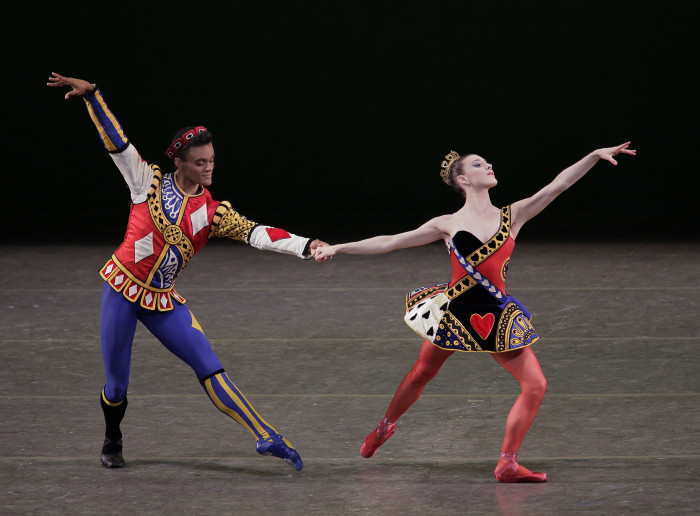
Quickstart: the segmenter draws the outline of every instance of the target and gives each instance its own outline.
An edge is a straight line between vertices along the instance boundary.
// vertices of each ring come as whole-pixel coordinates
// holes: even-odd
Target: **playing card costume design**
[[[115,117],[106,105],[100,91],[96,89],[93,93],[84,97],[91,117],[97,127],[104,145],[124,177],[131,191],[132,205],[125,239],[99,273],[116,292],[122,292],[125,298],[149,310],[172,311],[174,300],[183,304],[186,300],[173,289],[176,277],[194,255],[213,237],[228,238],[249,244],[256,248],[294,254],[303,258],[310,258],[307,247],[310,239],[296,236],[278,228],[256,224],[234,210],[229,202],[215,202],[206,188],[202,188],[196,195],[186,195],[177,185],[172,174],[163,174],[158,166],[147,164],[129,142]]]
[[[100,399],[107,427],[101,460],[106,467],[123,467],[122,436],[119,426],[126,410],[132,345],[137,321],[141,321],[162,344],[192,368],[208,396],[217,408],[241,424],[258,439],[256,449],[261,454],[270,454],[282,458],[298,470],[302,468],[301,458],[288,441],[263,419],[231,381],[211,347],[194,315],[185,306],[185,298],[174,290],[176,278],[196,253],[213,237],[234,239],[260,249],[292,254],[302,258],[311,258],[309,251],[310,239],[297,236],[280,229],[255,223],[233,209],[230,203],[215,201],[204,186],[195,195],[188,195],[179,188],[173,173],[163,174],[159,166],[147,164],[129,141],[116,118],[107,106],[98,88],[83,97],[103,144],[122,174],[130,190],[132,203],[126,234],[122,243],[99,272],[104,281],[101,310],[101,343],[107,381]],[[186,140],[207,129],[201,126],[184,134]],[[181,146],[178,138],[168,150],[173,158]]]
[[[453,277],[451,283],[419,288],[407,294],[405,322],[420,335],[442,349],[464,351],[504,352],[529,346],[539,338],[530,322],[531,315],[518,301],[505,293],[505,281],[511,254],[515,244],[510,235],[510,206],[501,209],[501,224],[497,233],[484,244],[468,231],[460,230],[448,245],[453,269]]]

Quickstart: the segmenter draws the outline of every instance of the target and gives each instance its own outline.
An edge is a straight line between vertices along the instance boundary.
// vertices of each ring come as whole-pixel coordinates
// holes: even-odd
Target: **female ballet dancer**
[[[517,463],[517,452],[538,411],[546,389],[546,380],[531,346],[538,338],[530,322],[530,314],[518,301],[505,293],[506,273],[516,238],[524,224],[538,214],[558,196],[582,177],[601,159],[617,165],[614,156],[620,154],[637,155],[627,144],[595,150],[557,175],[553,181],[534,195],[502,208],[493,207],[488,192],[497,184],[492,165],[479,155],[471,154],[460,157],[454,150],[446,156],[441,168],[442,179],[465,197],[465,204],[455,213],[436,217],[414,230],[394,235],[379,236],[359,241],[317,248],[315,259],[324,261],[339,253],[356,254],[378,254],[400,249],[424,245],[440,239],[444,240],[450,253],[453,275],[450,283],[416,289],[406,296],[406,323],[424,338],[418,360],[400,384],[380,425],[366,437],[360,454],[367,459],[394,433],[397,420],[420,396],[427,383],[436,375],[442,365],[456,350],[466,352],[490,352],[495,360],[518,380],[521,391],[508,415],[502,449],[494,474],[499,482],[547,482],[547,473],[532,472]]]

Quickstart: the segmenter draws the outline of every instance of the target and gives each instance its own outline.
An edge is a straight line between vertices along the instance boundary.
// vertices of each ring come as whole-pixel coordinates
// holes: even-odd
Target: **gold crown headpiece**
[[[440,174],[444,182],[450,185],[452,184],[451,180],[451,176],[450,169],[451,165],[460,158],[459,153],[452,151],[444,157],[445,158],[441,164],[441,170]]]

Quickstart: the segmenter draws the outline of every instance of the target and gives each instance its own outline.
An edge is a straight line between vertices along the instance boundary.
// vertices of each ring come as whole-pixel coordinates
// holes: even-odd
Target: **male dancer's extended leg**
[[[366,437],[361,450],[361,455],[366,458],[372,457],[378,448],[395,432],[396,422],[399,418],[420,396],[428,382],[433,379],[447,358],[452,355],[455,351],[447,351],[439,348],[428,341],[424,339],[420,352],[419,358],[399,386],[388,408],[384,418],[376,429]]]
[[[547,478],[546,473],[535,473],[517,464],[517,453],[526,433],[530,427],[538,411],[546,390],[546,380],[533,350],[528,347],[523,349],[501,353],[492,354],[495,360],[513,375],[520,383],[521,391],[512,408],[507,419],[504,439],[500,458],[495,471],[496,478],[502,482],[545,482]]]
[[[137,318],[134,304],[125,299],[122,294],[115,291],[105,282],[103,289],[100,328],[102,353],[106,376],[106,383],[100,397],[100,402],[105,420],[105,438],[101,454],[101,462],[105,467],[119,468],[125,465],[122,453],[122,436],[120,425],[125,413],[127,405],[126,395],[129,381],[131,353]]]
[[[283,459],[299,471],[304,464],[293,446],[273,427],[261,417],[239,389],[232,383],[211,347],[194,315],[183,305],[176,303],[172,311],[156,315],[142,314],[140,319],[146,326],[166,348],[185,362],[193,369],[208,396],[217,408],[240,424],[257,438],[256,450],[262,455],[273,455]]]

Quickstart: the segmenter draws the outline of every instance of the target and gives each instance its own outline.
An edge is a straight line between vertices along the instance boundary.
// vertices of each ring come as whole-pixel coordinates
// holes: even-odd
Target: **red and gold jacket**
[[[158,166],[146,163],[126,137],[119,123],[107,106],[99,89],[84,97],[90,115],[97,128],[103,143],[128,184],[133,199],[125,239],[101,270],[100,275],[116,292],[122,292],[125,298],[148,309],[164,311],[173,310],[173,300],[183,304],[186,300],[173,289],[177,276],[197,252],[213,237],[222,237],[240,241],[257,248],[292,254],[302,258],[311,258],[308,251],[309,239],[291,234],[281,229],[255,223],[234,210],[228,201],[216,202],[207,189],[202,187],[196,195],[185,194],[176,183],[173,173],[163,174]]]

